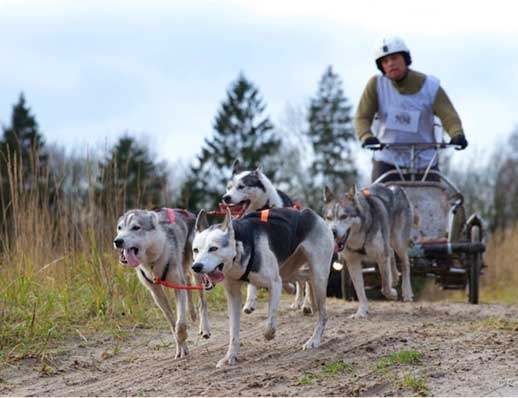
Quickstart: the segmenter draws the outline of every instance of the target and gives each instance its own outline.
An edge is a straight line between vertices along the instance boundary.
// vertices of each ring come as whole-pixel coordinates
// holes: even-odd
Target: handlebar
[[[449,147],[460,148],[458,145],[446,143],[447,142],[435,143],[419,143],[407,142],[405,143],[383,143],[371,145],[366,145],[364,148],[375,151],[380,150],[387,148],[400,149],[404,149],[411,148],[424,150],[425,149],[444,149]]]

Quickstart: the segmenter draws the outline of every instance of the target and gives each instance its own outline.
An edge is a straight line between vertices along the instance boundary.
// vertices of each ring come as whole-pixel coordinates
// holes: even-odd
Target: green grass
[[[333,377],[342,376],[353,372],[353,366],[349,364],[342,360],[336,360],[331,362],[323,364],[319,369],[314,372],[305,372],[298,380],[298,384],[303,385],[312,385],[317,383],[318,381],[328,377]]]
[[[515,332],[518,331],[518,320],[513,319],[490,317],[480,321],[480,326],[484,328],[502,330]]]
[[[377,372],[388,377],[393,385],[398,388],[409,389],[414,393],[421,396],[430,394],[427,385],[427,377],[416,375],[406,370],[400,375],[396,373],[395,367],[401,367],[405,370],[409,367],[414,367],[420,363],[424,356],[421,352],[412,349],[398,351],[380,359],[375,363],[374,367]]]
[[[400,387],[412,390],[416,395],[423,396],[429,395],[430,392],[427,383],[428,379],[424,376],[419,376],[409,373],[405,373],[400,381]]]
[[[334,376],[347,373],[351,373],[353,369],[352,365],[347,363],[342,360],[338,360],[327,364],[323,366],[322,373],[325,375],[330,376]]]
[[[44,269],[34,264],[26,258],[17,263],[1,260],[5,264],[10,264],[0,274],[0,359],[0,363],[16,361],[27,357],[39,359],[43,362],[48,353],[55,352],[66,338],[81,336],[81,341],[88,340],[89,335],[99,331],[109,334],[119,341],[127,338],[133,327],[151,328],[159,324],[167,325],[164,317],[153,301],[147,289],[139,282],[134,270],[119,266],[115,251],[100,254],[91,236],[93,250],[88,254],[70,255],[63,260]],[[206,293],[210,311],[226,310],[226,298],[221,285]],[[174,292],[168,291],[172,304],[174,304]],[[116,355],[118,351],[114,350],[111,355]]]
[[[379,359],[375,364],[375,369],[379,371],[385,371],[390,367],[397,364],[404,365],[413,365],[419,363],[423,357],[423,355],[421,352],[414,350],[402,350],[397,352],[393,353],[386,357]]]

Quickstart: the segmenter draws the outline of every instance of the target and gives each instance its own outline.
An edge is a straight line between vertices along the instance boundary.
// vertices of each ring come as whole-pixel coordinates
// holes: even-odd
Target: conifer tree
[[[232,165],[235,159],[241,159],[246,166],[253,167],[261,165],[265,173],[272,174],[273,170],[278,169],[278,157],[275,156],[280,144],[269,118],[264,115],[266,107],[256,87],[241,73],[231,85],[226,98],[222,103],[213,123],[213,136],[209,139],[205,139],[205,143],[191,168],[186,182],[183,186],[182,194],[185,205],[192,209],[206,208],[210,209],[216,207],[224,192],[226,184],[231,174]]]
[[[343,191],[347,187],[354,182],[358,174],[351,149],[351,144],[355,139],[350,106],[342,88],[342,82],[338,75],[334,73],[330,65],[320,80],[316,96],[311,99],[308,115],[308,126],[307,135],[313,147],[314,157],[310,169],[313,180],[317,187],[321,188],[323,184],[328,184],[337,192]]]
[[[167,172],[164,164],[156,164],[152,161],[147,147],[138,144],[135,139],[124,134],[114,146],[105,160],[100,162],[100,171],[98,179],[99,188],[98,193],[101,207],[106,210],[111,209],[110,214],[119,214],[131,208],[151,208],[163,206],[167,206],[169,201],[169,194],[167,190]]]

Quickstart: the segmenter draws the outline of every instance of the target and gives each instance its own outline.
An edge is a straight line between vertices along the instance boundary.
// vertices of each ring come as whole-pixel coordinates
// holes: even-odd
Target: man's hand
[[[371,136],[369,136],[364,140],[362,144],[362,148],[364,148],[369,146],[373,146],[380,145],[380,142],[377,137]]]
[[[449,143],[450,145],[454,145],[456,150],[461,150],[465,149],[468,145],[468,143],[464,135],[462,134],[455,135],[457,136],[452,137]]]

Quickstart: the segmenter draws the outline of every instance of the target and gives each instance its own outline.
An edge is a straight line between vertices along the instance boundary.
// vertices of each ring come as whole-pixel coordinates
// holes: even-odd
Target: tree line
[[[182,207],[195,211],[202,208],[215,209],[221,199],[235,159],[239,159],[249,168],[260,167],[276,185],[305,206],[320,211],[322,189],[325,183],[338,192],[343,192],[360,177],[354,154],[359,147],[354,134],[350,101],[344,94],[342,78],[329,65],[319,80],[316,92],[302,112],[291,108],[292,124],[287,126],[275,126],[267,114],[267,106],[257,87],[242,72],[230,85],[212,123],[212,135],[207,138],[184,174],[180,185],[173,187],[169,165],[154,160],[148,147],[127,134],[123,134],[113,147],[100,154],[96,153],[84,156],[70,156],[61,148],[48,146],[22,92],[12,110],[10,124],[2,127],[3,133],[0,142],[0,192],[1,250],[7,248],[15,235],[16,220],[23,216],[24,205],[39,206],[57,217],[66,217],[94,226],[110,220],[108,228],[113,229],[113,217],[131,208]],[[476,211],[484,217],[492,230],[509,227],[518,219],[518,189],[516,185],[518,168],[518,129],[510,134],[507,148],[494,154],[491,165],[471,164],[462,171],[450,169],[446,161],[444,169],[464,194],[468,213]],[[88,206],[89,214],[83,212]]]

